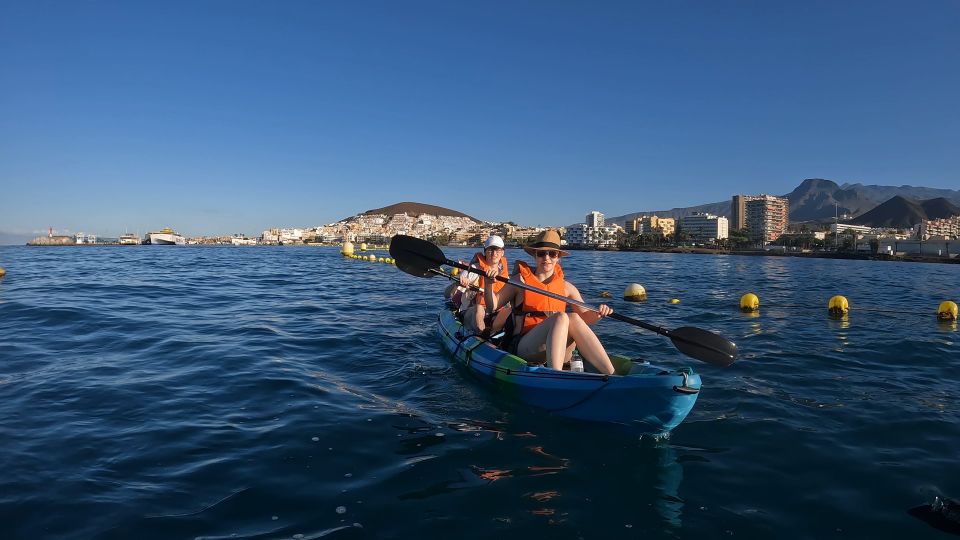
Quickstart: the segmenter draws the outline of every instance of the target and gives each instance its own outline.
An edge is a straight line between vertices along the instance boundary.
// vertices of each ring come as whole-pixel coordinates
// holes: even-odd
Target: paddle
[[[447,278],[451,280],[459,283],[459,279],[441,270],[434,268],[432,268],[427,270],[432,274],[439,275]],[[479,293],[483,293],[485,289],[469,284],[465,286],[470,289]],[[422,276],[425,277],[431,277],[429,276]]]
[[[738,353],[735,344],[715,333],[696,327],[683,327],[671,330],[614,312],[608,317],[649,330],[669,338],[677,349],[683,354],[716,366],[725,367],[730,365],[736,360]],[[464,270],[472,270],[469,266],[446,258],[441,249],[428,241],[405,235],[397,235],[392,238],[389,249],[391,256],[402,271],[420,277],[431,277],[438,272],[437,268],[444,264]],[[599,309],[580,301],[499,276],[495,276],[496,280],[596,312]]]

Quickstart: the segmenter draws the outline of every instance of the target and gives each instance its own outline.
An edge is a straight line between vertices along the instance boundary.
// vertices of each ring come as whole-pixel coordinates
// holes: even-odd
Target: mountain
[[[879,199],[861,185],[857,184],[845,190],[831,180],[821,179],[806,179],[796,188],[786,196],[790,201],[790,221],[795,222],[823,220],[841,214],[858,215],[873,208],[886,199]]]
[[[898,196],[908,200],[924,199],[929,200],[941,200],[951,205],[960,205],[960,190],[940,189],[905,185],[893,186],[864,185],[859,183],[839,185],[835,182],[827,179],[813,178],[804,180],[797,188],[785,195],[790,201],[790,222],[832,220],[836,214],[863,215],[892,198]],[[696,212],[706,212],[727,217],[731,215],[730,200],[704,204],[696,206],[666,210],[636,212],[606,219],[622,225],[628,220],[644,215],[653,215],[672,217],[684,217]],[[903,221],[910,221],[910,217],[905,215]],[[906,206],[899,206],[906,212]]]
[[[910,228],[924,220],[944,218],[960,214],[960,209],[945,198],[938,198],[920,201],[910,199],[897,195],[867,212],[850,221],[854,224],[875,227],[884,227],[905,229]]]
[[[413,202],[401,202],[384,207],[365,211],[359,215],[381,214],[389,216],[404,213],[413,216],[418,216],[421,214],[428,214],[440,216],[465,217],[478,222],[482,221],[463,213],[438,206]]]

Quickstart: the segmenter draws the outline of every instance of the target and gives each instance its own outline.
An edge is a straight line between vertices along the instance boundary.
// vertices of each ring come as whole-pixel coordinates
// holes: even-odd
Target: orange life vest
[[[473,258],[472,263],[477,265],[481,270],[485,274],[491,266],[485,260],[484,253],[476,253]],[[499,275],[507,279],[509,278],[508,263],[506,256],[501,256],[500,265],[501,270]],[[492,285],[494,294],[498,293],[506,284],[497,280]],[[480,305],[485,305],[484,293],[477,293],[473,300]],[[478,282],[478,287],[486,289],[485,276],[481,275]]]
[[[554,312],[565,312],[567,303],[524,289],[524,298],[522,304],[515,312],[523,316],[521,335],[525,334],[545,320]],[[553,276],[548,283],[542,283],[536,277],[534,269],[522,261],[517,261],[516,266],[524,283],[562,296],[566,296],[564,274],[559,264],[555,264]]]

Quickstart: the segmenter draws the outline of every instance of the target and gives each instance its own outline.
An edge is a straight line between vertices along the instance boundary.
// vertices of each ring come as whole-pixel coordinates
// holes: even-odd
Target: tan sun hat
[[[545,230],[540,233],[534,238],[532,242],[524,247],[525,251],[532,256],[535,256],[535,252],[539,249],[557,249],[561,257],[569,256],[569,253],[563,250],[560,245],[561,239],[559,233],[555,230]]]

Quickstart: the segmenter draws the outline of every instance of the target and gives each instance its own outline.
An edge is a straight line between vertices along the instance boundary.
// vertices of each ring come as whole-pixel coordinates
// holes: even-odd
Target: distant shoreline
[[[756,250],[720,250],[704,248],[684,248],[680,247],[668,248],[608,248],[596,249],[567,247],[572,251],[605,251],[665,253],[697,254],[712,255],[731,255],[785,257],[832,259],[907,262],[923,262],[960,264],[960,256],[948,257],[936,257],[912,255],[905,255],[901,256],[880,254],[864,253],[832,252],[800,252]]]
[[[855,260],[960,264],[960,255],[952,257],[936,257],[909,255],[900,256],[877,254],[837,252],[802,252],[754,250],[720,250],[697,247],[693,248],[678,247],[668,248],[586,248],[569,246],[565,248],[571,251],[667,253],[684,254],[757,256]],[[317,247],[340,248],[340,245],[332,244],[307,243],[301,244],[238,246],[227,244],[188,244],[180,247],[221,247],[240,248],[263,247]],[[25,244],[30,247],[136,247],[144,244],[86,243],[84,244]],[[387,246],[371,246],[366,251],[387,249]],[[446,245],[452,248],[468,248],[476,246]]]

